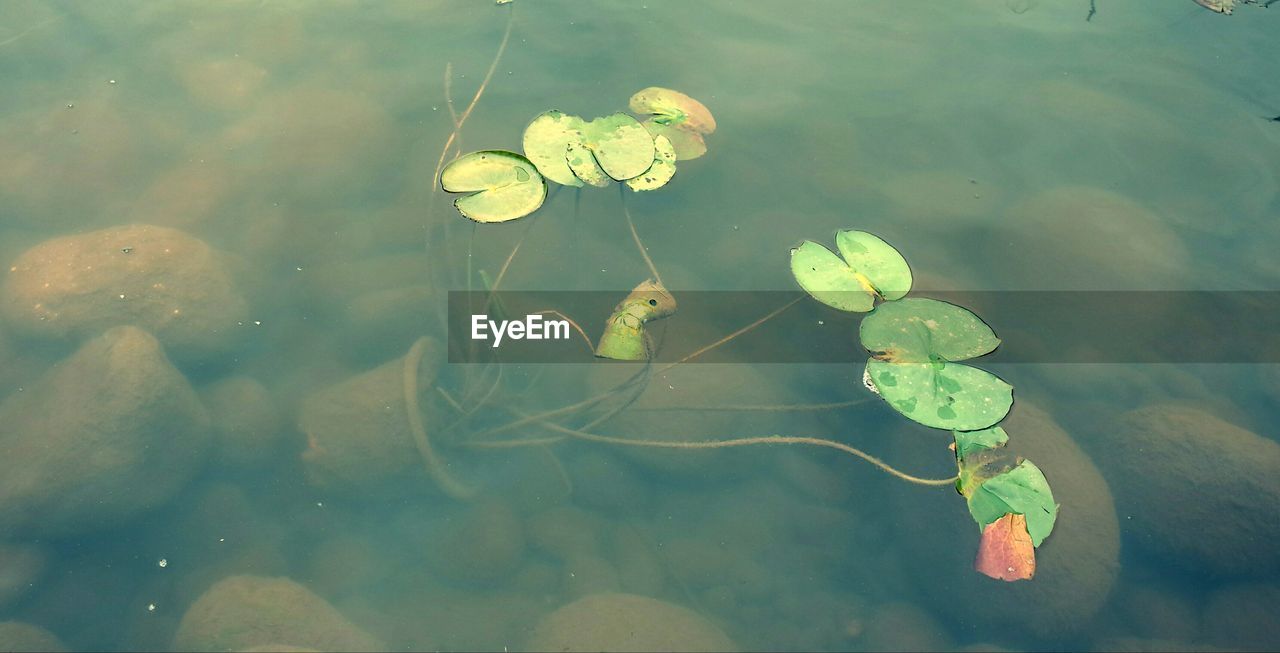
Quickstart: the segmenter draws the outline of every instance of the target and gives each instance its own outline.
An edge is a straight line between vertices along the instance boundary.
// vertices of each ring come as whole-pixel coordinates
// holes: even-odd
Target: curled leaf
[[[630,109],[637,114],[651,114],[643,125],[654,137],[666,136],[671,142],[679,160],[694,159],[706,153],[706,146],[702,135],[713,133],[716,128],[716,122],[710,111],[700,102],[680,92],[660,87],[649,87],[634,94],[630,101]]]
[[[677,307],[674,297],[657,281],[650,279],[640,284],[615,306],[597,347],[595,356],[617,360],[646,360],[649,355],[644,328],[646,322],[667,317],[675,313]]]
[[[975,570],[992,578],[1008,582],[1033,579],[1036,567],[1035,549],[1028,531],[1025,515],[1008,513],[984,527],[975,564]]]
[[[987,479],[967,497],[970,513],[982,530],[1008,513],[1025,515],[1025,519],[1033,544],[1038,547],[1053,530],[1058,510],[1049,485],[1042,471],[1032,461],[1025,460],[1010,470]]]

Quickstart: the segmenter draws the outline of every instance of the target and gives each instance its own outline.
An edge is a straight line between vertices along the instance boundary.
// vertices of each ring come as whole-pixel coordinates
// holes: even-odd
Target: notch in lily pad
[[[912,273],[905,259],[897,250],[875,235],[861,231],[846,230],[837,233],[836,240],[839,256],[820,244],[806,240],[798,247],[791,250],[791,267],[793,275],[802,288],[817,300],[839,310],[854,312],[866,312],[874,308],[876,298],[894,302],[906,295],[912,284]]]
[[[542,176],[530,160],[517,153],[501,150],[484,150],[463,155],[444,168],[440,178],[442,189],[452,193],[471,193],[454,201],[454,205],[464,216],[477,222],[490,223],[510,221],[529,215],[541,206],[547,196],[547,186]]]
[[[672,144],[679,160],[694,159],[706,153],[704,135],[713,133],[716,128],[716,122],[710,111],[699,101],[681,92],[661,87],[648,87],[634,94],[630,100],[629,106],[635,114],[650,115],[643,125],[654,137],[665,136]]]
[[[877,392],[890,406],[908,418],[930,427],[961,431],[975,431],[993,426],[1007,415],[1013,403],[1012,386],[993,374],[958,362],[986,354],[998,347],[999,339],[982,320],[964,308],[932,299],[913,298],[879,305],[859,326],[862,345],[873,354],[867,363],[866,374]]]

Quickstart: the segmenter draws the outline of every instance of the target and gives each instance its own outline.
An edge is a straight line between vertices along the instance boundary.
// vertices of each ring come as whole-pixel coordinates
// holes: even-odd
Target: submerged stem
[[[665,287],[661,277],[647,251],[641,239],[635,226],[627,205],[626,198],[626,191],[624,185],[619,185],[621,202],[624,217],[633,239],[643,259],[650,271],[655,281],[661,286]]]
[[[765,436],[738,438],[726,440],[694,441],[673,441],[621,438],[585,432],[553,424],[546,423],[547,428],[577,439],[628,446],[681,449],[716,449],[742,446],[780,444],[805,444],[835,449],[853,455],[902,480],[924,486],[946,486],[954,484],[957,477],[942,479],[927,479],[914,476],[896,469],[880,459],[847,444],[820,438],[801,436]]]
[[[454,479],[448,471],[445,464],[432,447],[422,420],[418,399],[418,372],[428,340],[424,337],[417,340],[406,355],[403,370],[403,389],[408,421],[416,445],[425,465],[426,470],[444,492],[453,498],[465,500],[474,496],[475,490]]]

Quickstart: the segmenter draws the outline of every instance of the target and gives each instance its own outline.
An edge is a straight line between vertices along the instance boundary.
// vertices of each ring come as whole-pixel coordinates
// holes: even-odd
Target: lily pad
[[[863,346],[878,359],[892,362],[915,363],[961,361],[991,353],[1001,342],[988,325],[967,309],[942,301],[924,298],[909,298],[894,302],[882,304],[860,324],[860,336]]]
[[[544,177],[562,185],[577,187],[583,186],[583,181],[571,170],[566,159],[566,151],[570,143],[581,143],[583,138],[582,128],[585,123],[582,118],[555,110],[550,110],[536,116],[525,129],[522,140],[524,153]]]
[[[584,146],[590,150],[599,166],[609,177],[619,181],[630,179],[643,173],[651,167],[655,154],[654,139],[636,119],[621,112],[587,121],[581,128]]]
[[[537,210],[545,200],[547,188],[542,176],[532,162],[520,154],[499,150],[486,150],[466,154],[446,166],[441,174],[441,184],[444,191],[454,193],[472,193],[454,201],[455,207],[467,218],[484,223],[503,222],[523,217]]]
[[[791,264],[793,275],[801,286],[817,300],[840,310],[858,312],[872,310],[877,296],[892,299],[900,298],[909,290],[911,283],[911,272],[905,260],[894,248],[872,234],[856,231],[842,231],[837,233],[837,245],[843,255],[843,259],[823,246],[808,240],[791,251]]]
[[[654,138],[661,136],[668,138],[673,145],[678,160],[689,160],[698,158],[706,153],[707,147],[702,134],[694,131],[685,130],[659,123],[652,119],[644,121],[643,126]]]
[[[670,141],[664,136],[658,136],[654,138],[655,156],[651,167],[640,175],[625,182],[633,191],[644,191],[653,190],[663,187],[672,179],[676,172],[676,153]]]
[[[1025,515],[1028,530],[1034,546],[1038,547],[1051,532],[1055,524],[1058,506],[1054,501],[1050,487],[1042,471],[1030,461],[1025,460],[1011,470],[988,479],[968,498],[969,511],[981,529],[1010,513]]]
[[[611,179],[598,164],[591,152],[584,144],[577,142],[568,142],[565,154],[566,164],[576,177],[587,184],[597,187],[607,187]]]
[[[894,363],[872,358],[867,361],[866,374],[882,398],[893,408],[908,418],[932,428],[966,431],[984,429],[997,423],[1006,416],[1012,405],[1012,386],[989,372],[962,364],[942,362],[912,363]]]
[[[871,283],[876,292],[887,301],[894,301],[902,298],[908,293],[912,285],[912,275],[909,265],[899,252],[879,237],[864,231],[845,230],[837,232],[836,239],[837,248],[847,264],[853,269],[863,274]]]
[[[682,92],[660,87],[648,87],[634,94],[629,101],[630,109],[637,114],[652,114],[654,123],[675,127],[702,134],[709,134],[715,132],[716,124],[710,111],[700,102]]]
[[[999,448],[1005,446],[1009,439],[1008,435],[1002,427],[994,426],[990,428],[973,431],[954,431],[953,436],[955,440],[957,459],[962,461],[972,454],[980,451]]]

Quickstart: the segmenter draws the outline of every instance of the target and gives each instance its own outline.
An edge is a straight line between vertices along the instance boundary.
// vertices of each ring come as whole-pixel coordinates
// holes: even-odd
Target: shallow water
[[[458,365],[431,347],[409,371],[448,484],[432,482],[405,418],[403,358],[423,334],[439,339],[449,291],[482,288],[520,242],[501,287],[554,292],[593,338],[607,316],[592,290],[624,294],[650,274],[630,238],[616,189],[556,190],[532,219],[473,227],[432,187],[441,148],[487,71],[510,17],[511,40],[460,135],[461,151],[519,147],[523,126],[549,107],[589,117],[624,109],[632,92],[658,84],[702,100],[718,120],[705,157],[683,163],[669,187],[624,198],[666,287],[680,291],[793,291],[786,252],[804,238],[828,243],[836,229],[865,229],[893,244],[911,263],[918,291],[1280,290],[1280,88],[1280,6],[1215,15],[1186,0],[1099,1],[1090,21],[1088,0],[949,2],[572,2],[384,1],[80,2],[7,0],[0,12],[0,254],[13,286],[22,253],[51,239],[139,222],[177,229],[217,249],[239,309],[190,277],[147,276],[141,295],[200,285],[210,348],[160,330],[155,337],[198,399],[157,400],[168,412],[99,425],[98,393],[56,394],[65,404],[22,403],[82,345],[115,324],[148,323],[141,303],[66,334],[6,298],[0,332],[0,516],[0,620],[38,624],[74,650],[167,649],[186,612],[213,583],[233,575],[292,578],[390,650],[522,649],[537,644],[536,624],[579,597],[623,591],[686,607],[747,650],[1120,649],[1280,648],[1280,566],[1270,534],[1280,535],[1280,455],[1276,446],[1280,350],[1257,351],[1257,363],[1107,361],[1111,347],[1054,349],[1074,326],[1040,321],[1043,351],[1011,352],[987,367],[1016,387],[1010,445],[1042,466],[1062,506],[1057,529],[1040,550],[1036,579],[1004,585],[971,570],[979,533],[952,489],[912,487],[833,449],[768,446],[709,452],[584,443],[532,425],[488,432],[522,415],[574,404],[627,381],[640,367],[603,364]],[[691,440],[781,434],[835,438],[927,479],[956,473],[946,436],[906,421],[861,387],[861,365],[776,363],[764,344],[713,364],[686,364],[632,381],[634,404],[617,397],[570,416],[567,426],[617,437]],[[722,319],[670,320],[655,329],[671,347],[716,340],[783,302],[765,292],[759,305]],[[138,447],[77,449],[76,459],[127,479],[123,487],[56,464],[66,433],[114,428]],[[806,304],[811,328],[850,328],[845,346],[860,355],[850,318]],[[1187,340],[1220,337],[1182,307],[1169,313]],[[75,488],[50,500],[11,490],[34,468],[34,484]],[[554,438],[545,444],[483,450],[476,442]],[[43,414],[85,412],[55,434]],[[764,411],[762,406],[835,404],[819,410]],[[592,624],[576,623],[565,642],[585,642]],[[326,645],[307,639],[236,644]],[[480,410],[459,423],[453,402]],[[168,460],[147,457],[176,441]]]

